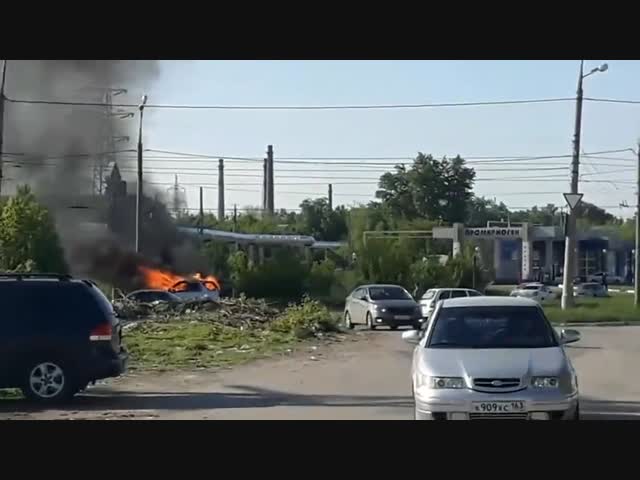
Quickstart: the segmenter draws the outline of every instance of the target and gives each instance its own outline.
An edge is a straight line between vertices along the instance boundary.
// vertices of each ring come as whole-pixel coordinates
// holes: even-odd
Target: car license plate
[[[498,401],[492,402],[489,401],[485,402],[473,402],[472,405],[473,412],[482,413],[508,413],[525,412],[526,410],[524,401]]]
[[[394,318],[396,320],[409,320],[411,317],[408,315],[395,315]]]

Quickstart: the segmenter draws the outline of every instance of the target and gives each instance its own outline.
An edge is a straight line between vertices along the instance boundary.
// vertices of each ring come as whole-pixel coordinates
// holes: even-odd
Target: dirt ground
[[[413,403],[410,394],[409,368],[412,348],[401,340],[399,332],[381,331],[372,332],[360,331],[350,336],[350,340],[327,346],[309,347],[288,356],[266,360],[215,372],[177,372],[161,374],[142,373],[134,374],[93,387],[64,409],[38,410],[29,407],[21,400],[0,401],[0,419],[101,419],[105,420],[126,419],[266,419],[342,419],[347,420],[370,419],[412,419]],[[586,327],[579,329],[583,336],[581,342],[567,347],[580,379],[582,415],[584,419],[640,419],[640,384],[634,381],[636,365],[640,362],[640,327]]]

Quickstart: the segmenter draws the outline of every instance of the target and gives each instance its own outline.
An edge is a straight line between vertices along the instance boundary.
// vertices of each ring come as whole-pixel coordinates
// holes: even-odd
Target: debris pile
[[[178,303],[159,302],[147,303],[137,302],[124,298],[117,300],[113,302],[114,308],[118,315],[125,323],[149,320],[154,321],[174,321],[178,320],[220,323],[224,325],[240,328],[253,328],[272,322],[281,314],[283,310],[270,305],[264,299],[250,299],[243,296],[236,298],[226,298],[215,301],[197,301]]]

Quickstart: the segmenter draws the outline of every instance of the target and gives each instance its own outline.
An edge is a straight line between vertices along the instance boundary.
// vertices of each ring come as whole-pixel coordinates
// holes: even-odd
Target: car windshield
[[[375,301],[382,300],[411,300],[412,298],[410,294],[400,287],[369,287],[369,295],[371,299]]]
[[[521,288],[524,290],[539,290],[541,287],[537,285],[528,285]]]
[[[496,307],[461,307],[443,308],[436,319],[433,328],[427,347],[432,348],[544,348],[557,346],[557,341],[552,329],[539,309],[535,307],[494,306]]]

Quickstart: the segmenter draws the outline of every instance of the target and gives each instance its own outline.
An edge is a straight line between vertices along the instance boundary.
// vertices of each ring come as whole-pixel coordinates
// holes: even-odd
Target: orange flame
[[[184,277],[165,270],[151,268],[143,266],[138,266],[139,270],[143,275],[145,284],[147,288],[155,289],[168,290],[175,286],[178,282],[193,280],[200,280],[208,290],[220,290],[220,282],[213,276],[203,276],[199,273],[197,273]],[[177,290],[180,290],[179,285]]]
[[[208,276],[203,276],[199,273],[196,273],[192,276],[196,279],[201,281],[207,289],[212,290],[220,290],[220,283],[216,277],[210,275]]]

